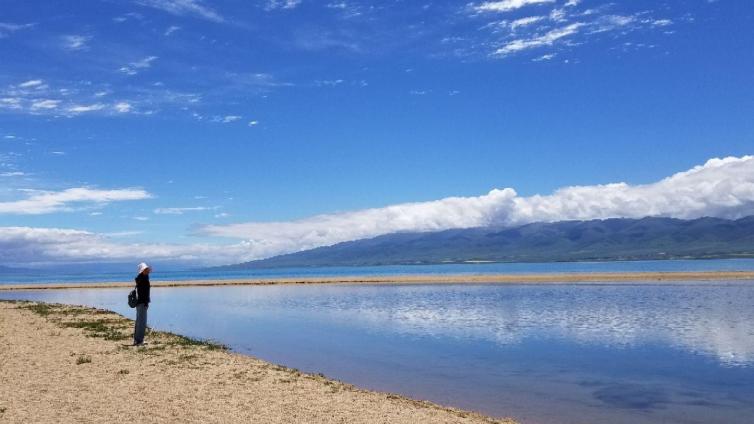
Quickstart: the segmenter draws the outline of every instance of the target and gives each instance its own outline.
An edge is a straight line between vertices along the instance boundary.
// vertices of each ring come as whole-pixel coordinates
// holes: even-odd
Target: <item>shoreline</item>
[[[133,420],[164,423],[177,422],[252,422],[283,423],[300,422],[372,424],[390,422],[401,423],[518,424],[510,418],[497,418],[395,394],[362,389],[318,374],[307,373],[227,350],[225,346],[166,332],[149,330],[146,347],[131,347],[130,340],[133,321],[111,311],[79,306],[22,301],[0,301],[0,375],[0,421],[49,423],[72,422],[121,422]]]
[[[179,287],[241,286],[333,284],[476,284],[480,283],[499,284],[608,284],[701,281],[754,280],[754,271],[674,271],[672,272],[623,272],[563,273],[519,274],[449,274],[435,275],[429,274],[415,275],[353,276],[290,278],[266,278],[198,280],[153,281],[151,286],[160,288]],[[133,287],[134,283],[126,282],[81,282],[0,284],[0,291],[113,288]]]

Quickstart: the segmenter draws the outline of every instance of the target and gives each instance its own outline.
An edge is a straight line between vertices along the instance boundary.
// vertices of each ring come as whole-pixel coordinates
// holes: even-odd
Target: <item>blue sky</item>
[[[465,202],[458,206],[431,202],[456,196],[473,203],[495,189],[513,188],[519,200],[547,196],[562,188],[624,182],[633,187],[656,182],[719,157],[745,158],[754,144],[754,8],[744,0],[631,1],[515,0],[467,2],[368,1],[306,1],[95,0],[86,2],[4,1],[0,17],[0,240],[7,252],[0,261],[12,264],[99,260],[130,260],[137,250],[163,258],[217,263],[250,259],[392,231],[429,230],[484,224],[529,222],[510,212],[480,212]],[[744,190],[730,208],[664,209],[655,203],[645,208],[593,208],[592,214],[547,207],[560,213],[531,214],[531,219],[557,219],[654,214],[683,217],[710,214],[733,217],[754,211]],[[408,203],[438,205],[438,219],[404,212]],[[80,254],[39,253],[44,239],[62,247],[81,244]],[[748,188],[751,162],[735,176]]]

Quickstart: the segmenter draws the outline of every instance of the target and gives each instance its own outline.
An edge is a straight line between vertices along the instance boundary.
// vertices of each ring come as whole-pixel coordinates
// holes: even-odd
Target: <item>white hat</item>
[[[149,268],[151,268],[149,265],[143,262],[137,265],[137,270],[139,275],[140,274],[144,271]]]

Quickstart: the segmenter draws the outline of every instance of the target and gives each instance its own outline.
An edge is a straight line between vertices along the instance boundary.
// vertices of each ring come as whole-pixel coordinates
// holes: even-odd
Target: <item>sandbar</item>
[[[160,280],[157,273],[152,282],[153,287],[241,286],[288,284],[443,284],[479,283],[502,284],[605,284],[708,281],[712,282],[738,280],[747,280],[754,281],[754,271],[676,271],[672,272],[598,272],[521,274],[440,274],[357,276],[312,277],[290,278],[255,278],[233,279],[191,280]],[[81,289],[131,287],[135,284],[131,280],[120,282],[79,282],[19,284],[0,284],[0,291],[21,290]]]

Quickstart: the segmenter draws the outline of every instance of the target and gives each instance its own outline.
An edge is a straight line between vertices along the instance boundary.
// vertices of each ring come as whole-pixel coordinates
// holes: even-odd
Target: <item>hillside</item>
[[[736,220],[709,218],[686,220],[668,218],[616,219],[546,223],[535,223],[513,228],[484,228],[458,229],[425,233],[396,233],[368,239],[346,242],[330,246],[224,267],[230,269],[285,267],[380,265],[395,264],[428,264],[475,261],[520,262],[576,261],[585,260],[625,260],[691,258],[754,257],[754,215]]]

